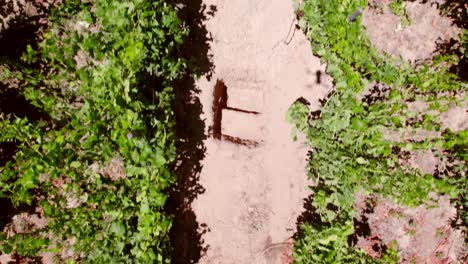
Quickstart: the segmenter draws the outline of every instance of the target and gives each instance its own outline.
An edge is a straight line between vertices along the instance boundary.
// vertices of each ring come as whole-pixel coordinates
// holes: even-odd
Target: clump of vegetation
[[[295,3],[301,29],[306,33],[312,44],[313,53],[321,57],[322,62],[327,64],[326,72],[334,79],[335,90],[330,94],[320,111],[311,113],[307,106],[299,102],[292,105],[288,113],[288,119],[294,124],[296,129],[306,135],[310,146],[309,165],[310,176],[315,182],[311,207],[316,216],[313,222],[308,222],[303,225],[296,243],[294,259],[298,263],[398,263],[397,246],[388,247],[380,259],[372,258],[354,246],[351,239],[356,230],[356,223],[359,216],[355,209],[355,198],[358,193],[371,194],[389,198],[405,206],[415,206],[423,204],[430,200],[428,193],[434,192],[447,195],[458,209],[459,222],[467,223],[466,201],[467,181],[465,175],[468,160],[466,154],[468,135],[467,131],[442,130],[438,115],[451,107],[462,103],[466,98],[467,83],[448,71],[448,67],[458,59],[451,56],[437,56],[432,63],[414,69],[408,64],[389,57],[381,57],[364,34],[359,20],[349,23],[346,18],[356,10],[367,5],[365,0],[346,1],[306,0]],[[415,150],[432,150],[441,157],[452,161],[457,165],[450,168],[450,173],[446,175],[436,175],[425,174],[415,169],[405,168],[400,161],[404,154]],[[409,102],[426,102],[435,113],[419,113],[409,110]],[[388,137],[388,133],[395,132],[399,134],[424,135],[425,131],[433,132],[435,137],[400,137],[396,138]]]
[[[175,157],[174,115],[171,106],[173,95],[172,82],[185,74],[186,62],[178,56],[178,51],[189,31],[177,15],[175,7],[167,1],[127,0],[90,1],[68,0],[49,15],[49,27],[43,34],[37,48],[29,46],[20,61],[3,61],[3,65],[20,81],[18,92],[31,104],[46,115],[45,119],[33,120],[25,116],[20,117],[14,113],[0,114],[0,143],[10,142],[15,144],[17,149],[15,156],[0,167],[0,198],[11,200],[15,206],[30,205],[38,207],[48,222],[46,227],[31,232],[11,235],[0,234],[0,252],[7,253],[12,252],[32,257],[42,252],[60,253],[63,249],[71,249],[72,253],[65,260],[95,263],[168,263],[170,248],[168,235],[172,219],[162,210],[167,198],[165,191],[175,180],[171,167]]]
[[[400,17],[402,25],[403,26],[405,27],[411,25],[411,20],[406,10],[406,6],[403,0],[395,0],[389,4],[389,7],[393,14],[394,14],[399,17]]]

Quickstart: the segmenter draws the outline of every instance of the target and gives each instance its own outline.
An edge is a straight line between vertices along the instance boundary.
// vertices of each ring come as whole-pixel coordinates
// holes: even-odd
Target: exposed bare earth
[[[400,259],[400,263],[431,263],[435,264],[444,263],[461,263],[460,261],[466,254],[466,249],[463,245],[464,236],[461,230],[453,229],[450,225],[451,220],[454,218],[456,211],[450,204],[448,197],[432,195],[431,207],[424,205],[414,208],[407,208],[398,206],[387,200],[380,200],[370,213],[363,214],[367,222],[370,234],[367,238],[359,237],[358,239],[357,246],[364,250],[370,255],[375,257],[379,256],[381,245],[388,245],[393,242],[397,242]],[[365,207],[363,197],[358,197],[357,205],[362,209]]]
[[[412,209],[398,206],[387,200],[379,200],[371,213],[365,214],[365,218],[369,225],[370,234],[366,239],[360,238],[357,246],[365,250],[370,256],[379,256],[379,242],[388,245],[392,241],[397,241],[401,263],[461,263],[462,259],[466,259],[467,251],[466,244],[464,244],[462,230],[451,227],[449,222],[455,218],[456,209],[450,203],[446,196],[438,197],[434,195],[433,204],[421,206]],[[419,61],[428,61],[438,52],[438,45],[449,43],[450,39],[458,39],[460,29],[455,26],[450,18],[441,16],[436,6],[449,1],[437,0],[405,2],[408,15],[412,25],[405,27],[399,17],[393,14],[388,6],[391,1],[387,0],[370,0],[369,5],[364,13],[362,22],[373,45],[380,51],[413,63]],[[408,159],[402,162],[402,165],[412,167],[424,174],[435,174],[444,169],[448,162],[437,158],[435,153],[428,151],[414,151],[410,153]],[[463,106],[450,106],[448,111],[440,114],[440,118],[443,130],[447,128],[453,131],[467,130],[467,108],[465,103]],[[409,104],[409,111],[420,113],[428,112],[428,106],[419,102]],[[440,132],[432,131],[410,136],[420,140],[436,136],[440,136]],[[392,138],[397,141],[404,138],[409,139],[408,135],[399,134]],[[358,198],[358,208],[360,203]]]
[[[367,29],[367,33],[373,44],[378,49],[393,56],[401,57],[405,60],[413,62],[419,60],[423,60],[431,58],[436,49],[438,43],[443,43],[451,39],[458,39],[458,35],[460,31],[452,22],[450,18],[441,16],[436,3],[446,2],[442,0],[419,1],[410,2],[405,0],[407,13],[411,23],[407,28],[402,23],[400,17],[394,15],[388,5],[393,1],[387,0],[370,0],[369,5],[364,12],[362,23]]]
[[[198,222],[206,224],[209,230],[203,237],[207,251],[199,263],[287,263],[292,245],[286,240],[293,235],[297,218],[303,207],[303,199],[309,194],[305,167],[307,150],[301,143],[292,141],[290,133],[292,127],[285,121],[285,114],[288,108],[297,98],[303,97],[312,103],[312,108],[318,108],[318,99],[324,97],[331,88],[331,80],[322,74],[319,81],[317,72],[325,70],[318,59],[312,56],[310,44],[302,33],[291,28],[294,14],[291,1],[244,0],[236,1],[205,0],[206,6],[215,5],[218,11],[214,17],[205,23],[213,38],[212,51],[215,68],[214,78],[210,81],[203,78],[197,83],[201,91],[200,97],[207,125],[213,124],[212,115],[213,89],[217,79],[223,79],[227,89],[227,109],[223,109],[221,125],[223,136],[220,141],[209,137],[204,143],[207,148],[199,183],[207,190],[192,203]],[[236,144],[229,141],[259,143],[255,144]]]

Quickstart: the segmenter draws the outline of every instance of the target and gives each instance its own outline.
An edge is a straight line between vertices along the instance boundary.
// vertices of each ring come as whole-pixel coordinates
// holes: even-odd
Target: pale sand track
[[[213,89],[217,79],[223,79],[227,87],[229,107],[261,113],[257,115],[231,110],[223,110],[222,133],[234,137],[259,141],[259,147],[249,147],[216,140],[210,137],[205,141],[206,151],[199,183],[206,189],[192,204],[198,223],[207,225],[209,231],[203,235],[204,246],[208,248],[200,263],[281,263],[290,246],[276,246],[263,250],[272,244],[284,242],[295,232],[297,218],[303,209],[303,199],[309,195],[307,175],[305,170],[307,149],[299,142],[293,142],[291,138],[291,126],[285,121],[285,114],[289,106],[300,96],[310,101],[312,108],[318,108],[318,99],[323,98],[331,88],[331,80],[323,73],[325,66],[312,54],[309,43],[301,31],[291,29],[294,16],[291,0],[240,0],[234,1],[204,0],[207,6],[216,5],[217,13],[205,23],[213,38],[210,52],[213,56],[214,70],[213,78],[209,81],[203,78],[196,83],[201,92],[199,98],[203,106],[203,117],[208,128],[212,123]],[[321,71],[320,84],[317,79],[317,71]]]

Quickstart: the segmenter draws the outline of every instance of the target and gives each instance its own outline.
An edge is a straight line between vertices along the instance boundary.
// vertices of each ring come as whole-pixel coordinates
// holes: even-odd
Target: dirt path
[[[295,231],[297,218],[303,207],[303,200],[309,194],[305,167],[307,149],[299,142],[293,142],[291,138],[291,127],[285,120],[285,114],[289,106],[299,97],[303,97],[311,103],[312,108],[317,107],[319,98],[324,97],[331,86],[330,80],[323,74],[324,66],[312,55],[309,43],[303,34],[292,27],[294,15],[291,0],[241,0],[235,1],[203,0],[215,15],[206,22],[206,27],[213,39],[210,52],[213,56],[214,68],[213,78],[209,81],[204,77],[196,84],[201,91],[199,98],[202,105],[207,129],[213,124],[213,90],[217,79],[223,79],[227,89],[227,109],[222,110],[221,131],[223,135],[221,141],[209,136],[204,142],[206,151],[201,170],[199,183],[206,191],[191,203],[198,223],[205,224],[208,230],[202,237],[206,251],[199,263],[281,263],[290,247],[272,245],[286,241]],[[243,144],[235,144],[230,141],[236,141]]]

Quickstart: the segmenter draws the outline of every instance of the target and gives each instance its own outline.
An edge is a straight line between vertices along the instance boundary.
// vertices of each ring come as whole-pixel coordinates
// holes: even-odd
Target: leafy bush
[[[464,174],[467,165],[466,148],[466,132],[440,131],[440,123],[436,115],[420,114],[408,110],[408,102],[415,101],[426,102],[434,111],[443,112],[450,105],[463,101],[467,86],[456,76],[447,72],[447,63],[456,62],[457,58],[449,57],[436,57],[431,65],[423,65],[415,69],[403,62],[379,55],[363,32],[359,17],[355,22],[347,22],[348,16],[368,4],[363,0],[334,1],[324,0],[296,1],[296,11],[301,29],[306,33],[311,42],[314,54],[320,56],[323,63],[327,63],[327,72],[334,80],[335,89],[319,112],[312,114],[305,104],[297,102],[289,110],[288,117],[297,130],[305,133],[311,149],[309,163],[310,176],[314,179],[312,206],[318,216],[316,222],[304,224],[296,243],[294,259],[298,263],[389,263],[399,261],[394,249],[387,251],[383,259],[371,259],[349,242],[355,231],[355,221],[358,217],[355,207],[355,197],[360,192],[366,194],[371,193],[390,198],[400,203],[410,206],[420,205],[429,200],[428,194],[434,191],[451,196],[453,204],[457,204],[466,225],[466,178]],[[399,162],[402,153],[416,149],[431,149],[443,157],[459,161],[452,177],[425,175],[414,169],[403,168]],[[442,132],[440,136],[419,141],[405,139],[393,140],[384,134],[391,132],[409,131],[415,134],[425,131]],[[368,86],[378,89],[379,96],[366,95]]]
[[[171,168],[175,158],[174,133],[174,115],[171,108],[173,97],[172,82],[185,74],[186,62],[178,57],[178,51],[188,31],[178,17],[174,6],[165,1],[129,0],[114,0],[92,1],[70,0],[53,12],[49,19],[49,28],[44,34],[37,50],[29,47],[23,58],[23,63],[9,66],[22,82],[20,93],[32,104],[49,115],[50,120],[34,121],[13,116],[0,115],[0,142],[16,142],[19,147],[14,160],[0,168],[0,197],[11,199],[15,205],[32,204],[41,208],[48,221],[47,227],[30,235],[17,235],[0,243],[2,252],[22,252],[33,255],[41,251],[59,252],[63,249],[72,249],[73,254],[67,260],[96,263],[167,263],[170,249],[168,234],[172,218],[162,211],[167,197],[164,190],[175,181]],[[41,242],[35,244],[34,250],[21,250],[30,247],[32,238]]]

